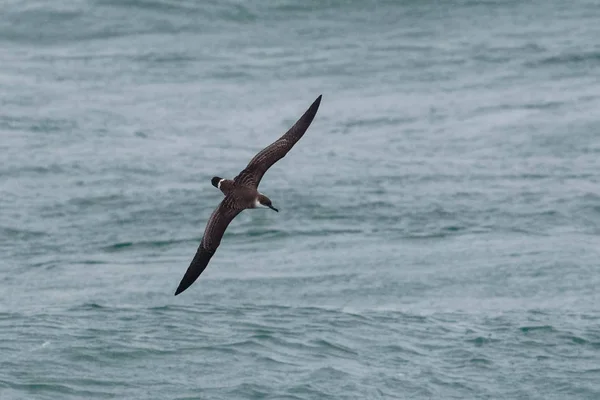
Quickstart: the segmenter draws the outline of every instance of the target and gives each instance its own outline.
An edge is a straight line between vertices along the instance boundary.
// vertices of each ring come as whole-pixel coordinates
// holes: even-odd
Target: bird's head
[[[224,179],[222,178],[214,176],[211,180],[212,185],[217,188],[219,188],[219,182]]]
[[[258,207],[260,206],[269,208],[277,212],[278,212],[278,208],[273,207],[271,200],[266,196],[262,194],[258,194],[257,200],[255,206]]]

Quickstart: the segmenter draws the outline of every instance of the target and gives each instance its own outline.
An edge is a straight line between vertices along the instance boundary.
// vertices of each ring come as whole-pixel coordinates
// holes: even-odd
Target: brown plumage
[[[239,213],[245,209],[263,206],[278,212],[269,198],[258,191],[258,186],[262,178],[268,169],[279,160],[284,157],[305,133],[315,116],[319,107],[322,96],[319,96],[297,122],[282,136],[276,141],[259,152],[239,174],[232,181],[214,176],[210,182],[224,193],[225,197],[209,218],[201,243],[192,261],[174,294],[177,295],[187,289],[200,275],[205,269],[218,247],[228,225]]]

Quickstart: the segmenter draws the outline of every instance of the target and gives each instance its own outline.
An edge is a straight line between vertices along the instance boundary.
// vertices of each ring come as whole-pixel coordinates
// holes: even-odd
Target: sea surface
[[[600,399],[600,1],[535,1],[183,0],[8,0],[0,2],[0,400],[146,399]],[[198,281],[179,297],[172,296],[197,248],[209,215],[223,197],[210,183],[212,176],[235,177],[255,153],[283,134],[321,93],[324,99],[311,128],[288,155],[270,169],[259,187],[281,211],[246,210],[231,223],[215,256]]]

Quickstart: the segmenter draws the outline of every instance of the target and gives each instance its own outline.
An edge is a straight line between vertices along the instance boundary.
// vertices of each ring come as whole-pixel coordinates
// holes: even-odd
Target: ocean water
[[[600,399],[600,4],[596,1],[431,1],[275,0],[269,1],[109,0],[11,1],[0,3],[0,399]],[[260,187],[281,211],[247,210],[234,220],[206,271],[191,288],[176,298],[172,295],[196,250],[208,217],[223,196],[209,183],[212,176],[234,177],[256,152],[279,137],[321,93],[324,97],[315,121],[297,146],[268,172]]]

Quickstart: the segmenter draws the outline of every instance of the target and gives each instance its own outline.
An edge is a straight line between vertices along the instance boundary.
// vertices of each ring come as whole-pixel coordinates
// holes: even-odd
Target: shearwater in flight
[[[220,243],[226,229],[230,222],[242,211],[246,209],[261,207],[267,207],[278,212],[268,197],[258,191],[258,186],[263,176],[272,165],[285,156],[304,134],[313,120],[319,107],[322,96],[320,95],[294,125],[281,137],[258,153],[240,173],[232,180],[225,179],[218,177],[212,177],[211,184],[221,190],[225,197],[209,218],[202,240],[198,249],[175,293],[177,295],[184,291],[194,283],[207,266],[211,258],[215,253]]]

